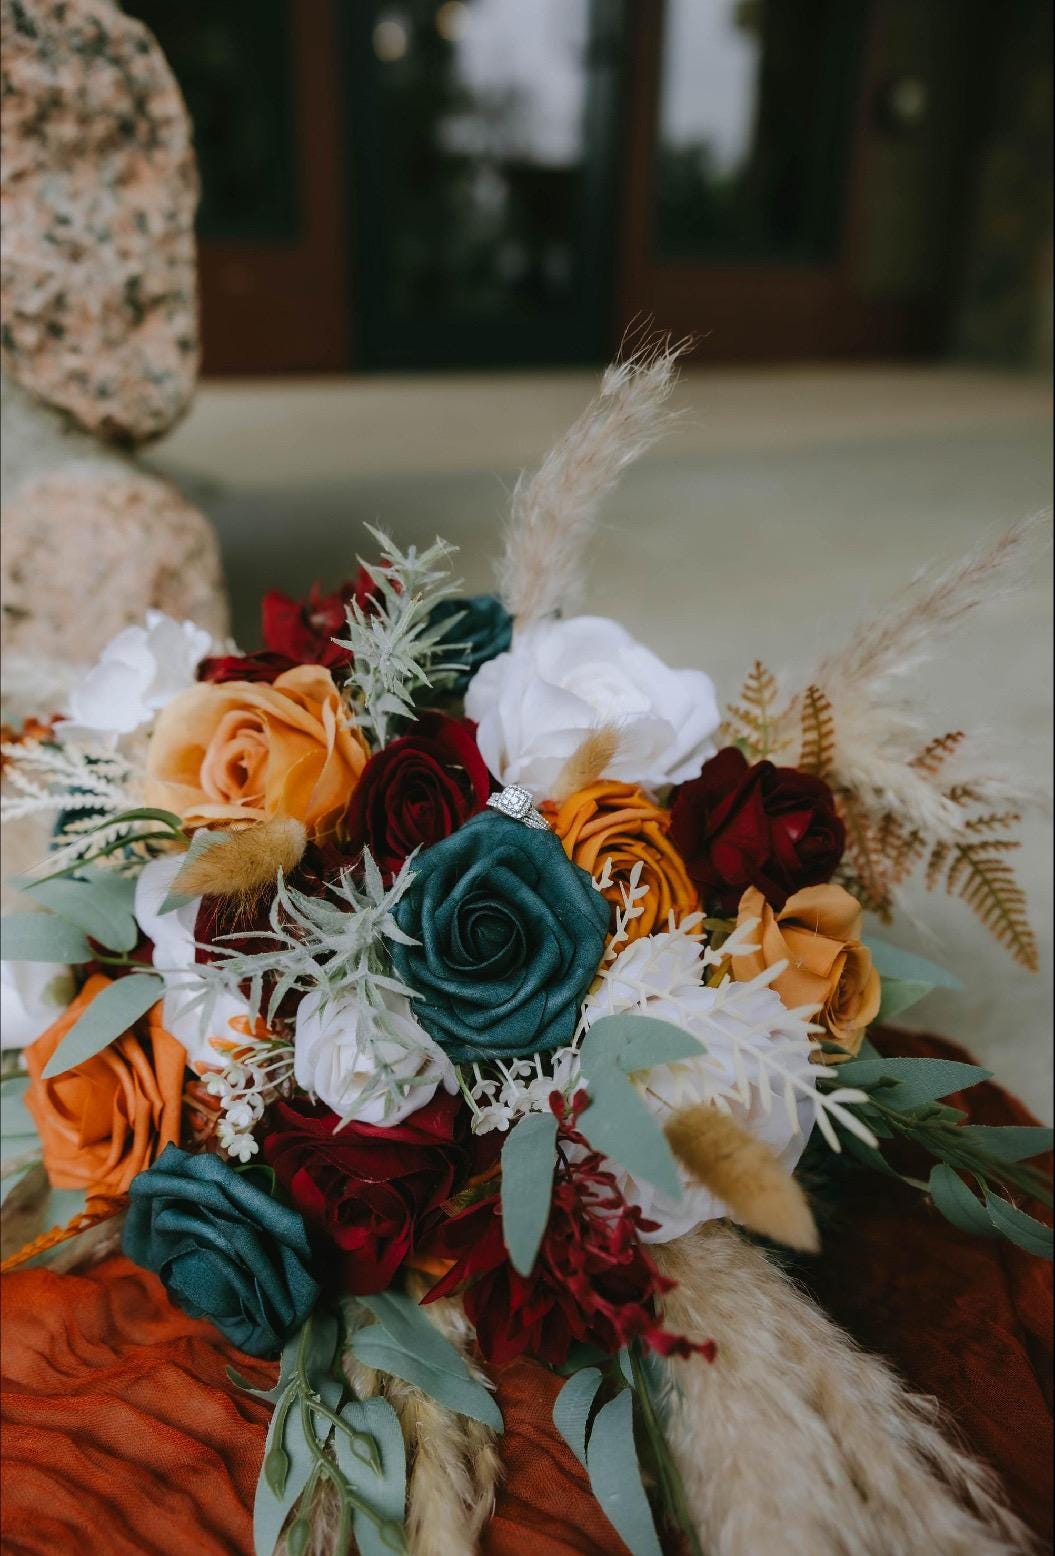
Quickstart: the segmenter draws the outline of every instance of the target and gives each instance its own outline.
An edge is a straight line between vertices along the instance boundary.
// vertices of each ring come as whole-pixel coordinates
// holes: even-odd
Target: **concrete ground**
[[[728,700],[755,656],[774,668],[806,666],[934,558],[945,562],[1025,514],[1048,508],[1051,500],[1050,392],[1037,380],[939,366],[698,371],[687,375],[676,396],[681,418],[666,440],[627,475],[606,507],[586,600],[588,610],[615,616],[670,662],[705,667]],[[489,588],[509,490],[519,468],[536,462],[588,399],[596,378],[578,373],[206,383],[188,419],[150,457],[213,518],[222,541],[239,643],[256,646],[256,601],[270,586],[300,592],[316,578],[333,584],[354,569],[356,552],[371,553],[363,522],[385,525],[405,543],[442,535],[460,547],[459,570],[469,591]],[[1044,955],[1039,977],[1020,972],[961,904],[914,890],[888,937],[941,961],[961,976],[964,991],[935,993],[905,1020],[958,1038],[1042,1115],[1051,1119],[1051,803],[1041,801],[1027,819],[1019,863]],[[1051,570],[1045,557],[1028,592],[966,625],[917,688],[938,729],[986,727],[1041,791],[1051,792]]]

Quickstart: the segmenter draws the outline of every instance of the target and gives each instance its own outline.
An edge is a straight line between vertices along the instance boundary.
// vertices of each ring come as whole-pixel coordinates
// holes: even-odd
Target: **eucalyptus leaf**
[[[968,1234],[986,1237],[994,1236],[994,1230],[985,1208],[971,1190],[951,1167],[940,1162],[932,1169],[928,1182],[929,1193],[936,1208],[950,1223]]]
[[[629,1079],[619,1069],[604,1069],[589,1082],[589,1104],[578,1118],[578,1128],[594,1148],[617,1163],[636,1178],[643,1179],[678,1202],[683,1195],[676,1161],[662,1129]]]
[[[295,1385],[290,1385],[288,1405],[285,1396],[273,1415],[265,1441],[264,1466],[278,1447],[285,1453],[287,1465],[281,1494],[275,1494],[263,1466],[257,1485],[253,1517],[254,1556],[272,1556],[289,1513],[305,1489],[315,1462],[311,1448],[305,1435],[302,1417],[297,1404]]]
[[[925,1058],[878,1058],[851,1061],[839,1067],[839,1082],[874,1094],[876,1101],[900,1111],[911,1111],[959,1090],[966,1089],[991,1077],[991,1072],[976,1066],[954,1061]]]
[[[555,1157],[557,1121],[552,1114],[530,1113],[523,1116],[510,1131],[501,1153],[502,1175],[501,1208],[504,1240],[515,1270],[524,1277],[531,1273],[549,1217]]]
[[[993,1227],[1015,1245],[1035,1256],[1050,1259],[1053,1255],[1053,1229],[1001,1198],[992,1194],[987,1188],[985,1192],[986,1210]]]
[[[80,930],[93,941],[115,952],[126,953],[134,949],[139,937],[139,930],[132,912],[134,881],[122,877],[98,873],[86,877],[78,876],[48,880],[29,888],[28,894],[46,909]]]
[[[0,1160],[25,1152],[38,1138],[38,1132],[34,1121],[25,1105],[25,1097],[30,1084],[29,1076],[18,1075],[6,1080],[0,1088]]]
[[[588,1084],[600,1071],[616,1065],[626,1074],[701,1056],[706,1046],[685,1030],[670,1022],[632,1013],[602,1017],[591,1026],[583,1041],[580,1053],[583,1077]]]
[[[92,960],[94,955],[84,934],[72,924],[47,912],[12,914],[0,920],[0,953],[5,960],[73,964],[85,963]]]
[[[364,1512],[356,1510],[353,1517],[353,1531],[360,1556],[388,1556],[408,1550],[402,1530],[406,1498],[406,1457],[403,1435],[395,1412],[387,1400],[373,1398],[364,1401],[354,1400],[342,1407],[341,1416],[356,1433],[368,1435],[374,1441],[380,1470],[373,1470],[354,1449],[352,1440],[340,1430],[335,1431],[334,1449],[338,1466],[351,1488],[373,1511],[386,1526],[383,1530]]]
[[[1003,1126],[963,1125],[958,1138],[975,1147],[996,1160],[1009,1163],[1025,1161],[1052,1150],[1055,1139],[1055,1131],[1048,1127],[1015,1125]]]
[[[350,1342],[353,1353],[365,1364],[392,1373],[417,1387],[452,1410],[482,1422],[499,1432],[503,1430],[502,1416],[490,1392],[471,1375],[462,1356],[430,1322],[418,1305],[402,1294],[389,1292],[361,1298],[362,1304],[372,1312],[377,1322],[355,1333]]]
[[[555,1400],[552,1415],[554,1425],[584,1468],[587,1464],[587,1444],[589,1419],[602,1379],[602,1373],[595,1367],[585,1367],[568,1379]]]
[[[133,974],[115,981],[101,991],[69,1030],[44,1068],[43,1077],[49,1079],[89,1059],[126,1031],[138,1020],[163,996],[165,987],[162,979],[152,974]]]
[[[887,977],[880,979],[881,990],[879,1007],[875,1018],[876,1022],[886,1022],[913,1007],[933,991],[935,985],[925,982]]]
[[[926,984],[929,988],[940,987],[959,989],[963,987],[962,982],[945,968],[917,954],[908,952],[881,939],[866,935],[864,942],[871,954],[873,964],[883,980],[889,979]]]
[[[633,1426],[633,1390],[625,1389],[599,1410],[587,1448],[587,1467],[593,1492],[601,1508],[633,1556],[663,1556],[638,1465]]]

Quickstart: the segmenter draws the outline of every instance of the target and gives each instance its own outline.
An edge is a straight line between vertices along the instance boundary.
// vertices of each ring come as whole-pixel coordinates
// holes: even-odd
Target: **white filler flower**
[[[465,713],[478,724],[477,741],[488,767],[504,785],[521,784],[538,797],[549,797],[560,771],[591,731],[606,727],[617,731],[618,745],[602,776],[656,787],[693,778],[714,750],[712,738],[721,720],[711,679],[701,671],[671,669],[615,622],[598,616],[545,621],[516,634],[511,650],[484,664],[467,687]]]
[[[109,642],[95,665],[70,693],[68,719],[58,726],[65,735],[77,738],[88,734],[114,736],[129,733],[149,722],[177,694],[193,684],[198,663],[211,650],[211,635],[191,621],[180,622],[156,610],[147,611],[144,625],[127,627]]]
[[[75,986],[70,969],[64,965],[48,963],[4,960],[0,965],[0,1027],[4,1049],[25,1048],[63,1014],[73,997]]]

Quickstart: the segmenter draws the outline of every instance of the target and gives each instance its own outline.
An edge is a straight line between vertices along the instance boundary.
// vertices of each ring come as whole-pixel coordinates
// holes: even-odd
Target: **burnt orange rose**
[[[42,1139],[44,1165],[53,1187],[84,1190],[89,1197],[122,1195],[138,1172],[148,1167],[167,1144],[179,1142],[186,1049],[160,1025],[160,1002],[137,1025],[92,1058],[46,1081],[41,1074],[63,1038],[88,1006],[112,981],[96,974],[56,1022],[24,1050],[31,1081],[25,1100]]]
[[[839,885],[829,884],[807,887],[789,897],[780,912],[775,912],[755,887],[745,891],[739,903],[738,923],[757,918],[759,951],[732,958],[733,977],[744,982],[784,959],[789,965],[771,984],[787,1007],[819,1006],[818,1022],[825,1025],[832,1040],[853,1054],[859,1050],[867,1026],[877,1017],[880,1001],[880,980],[869,951],[860,941],[863,913],[858,901]]]
[[[175,697],[160,714],[150,743],[146,803],[175,811],[190,826],[263,821],[280,815],[302,821],[313,836],[332,834],[346,809],[369,753],[360,732],[349,724],[330,672],[319,665],[303,665],[280,674],[272,684],[238,681],[198,684]]]
[[[699,908],[699,900],[681,859],[668,840],[669,813],[657,806],[634,785],[601,780],[581,790],[560,805],[548,801],[542,809],[570,859],[596,878],[611,861],[610,884],[604,895],[619,907],[624,903],[620,885],[627,885],[634,866],[643,864],[639,885],[648,886],[648,894],[638,902],[643,912],[627,926],[630,941],[667,928],[671,911],[676,923]]]

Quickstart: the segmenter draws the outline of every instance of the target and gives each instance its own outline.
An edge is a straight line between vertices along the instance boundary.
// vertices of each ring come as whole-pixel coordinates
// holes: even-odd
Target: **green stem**
[[[704,1556],[702,1550],[681,1476],[670,1452],[651,1394],[639,1342],[634,1342],[628,1349],[635,1394],[639,1402],[642,1419],[658,1471],[665,1507],[672,1519],[685,1536],[691,1556]]]

